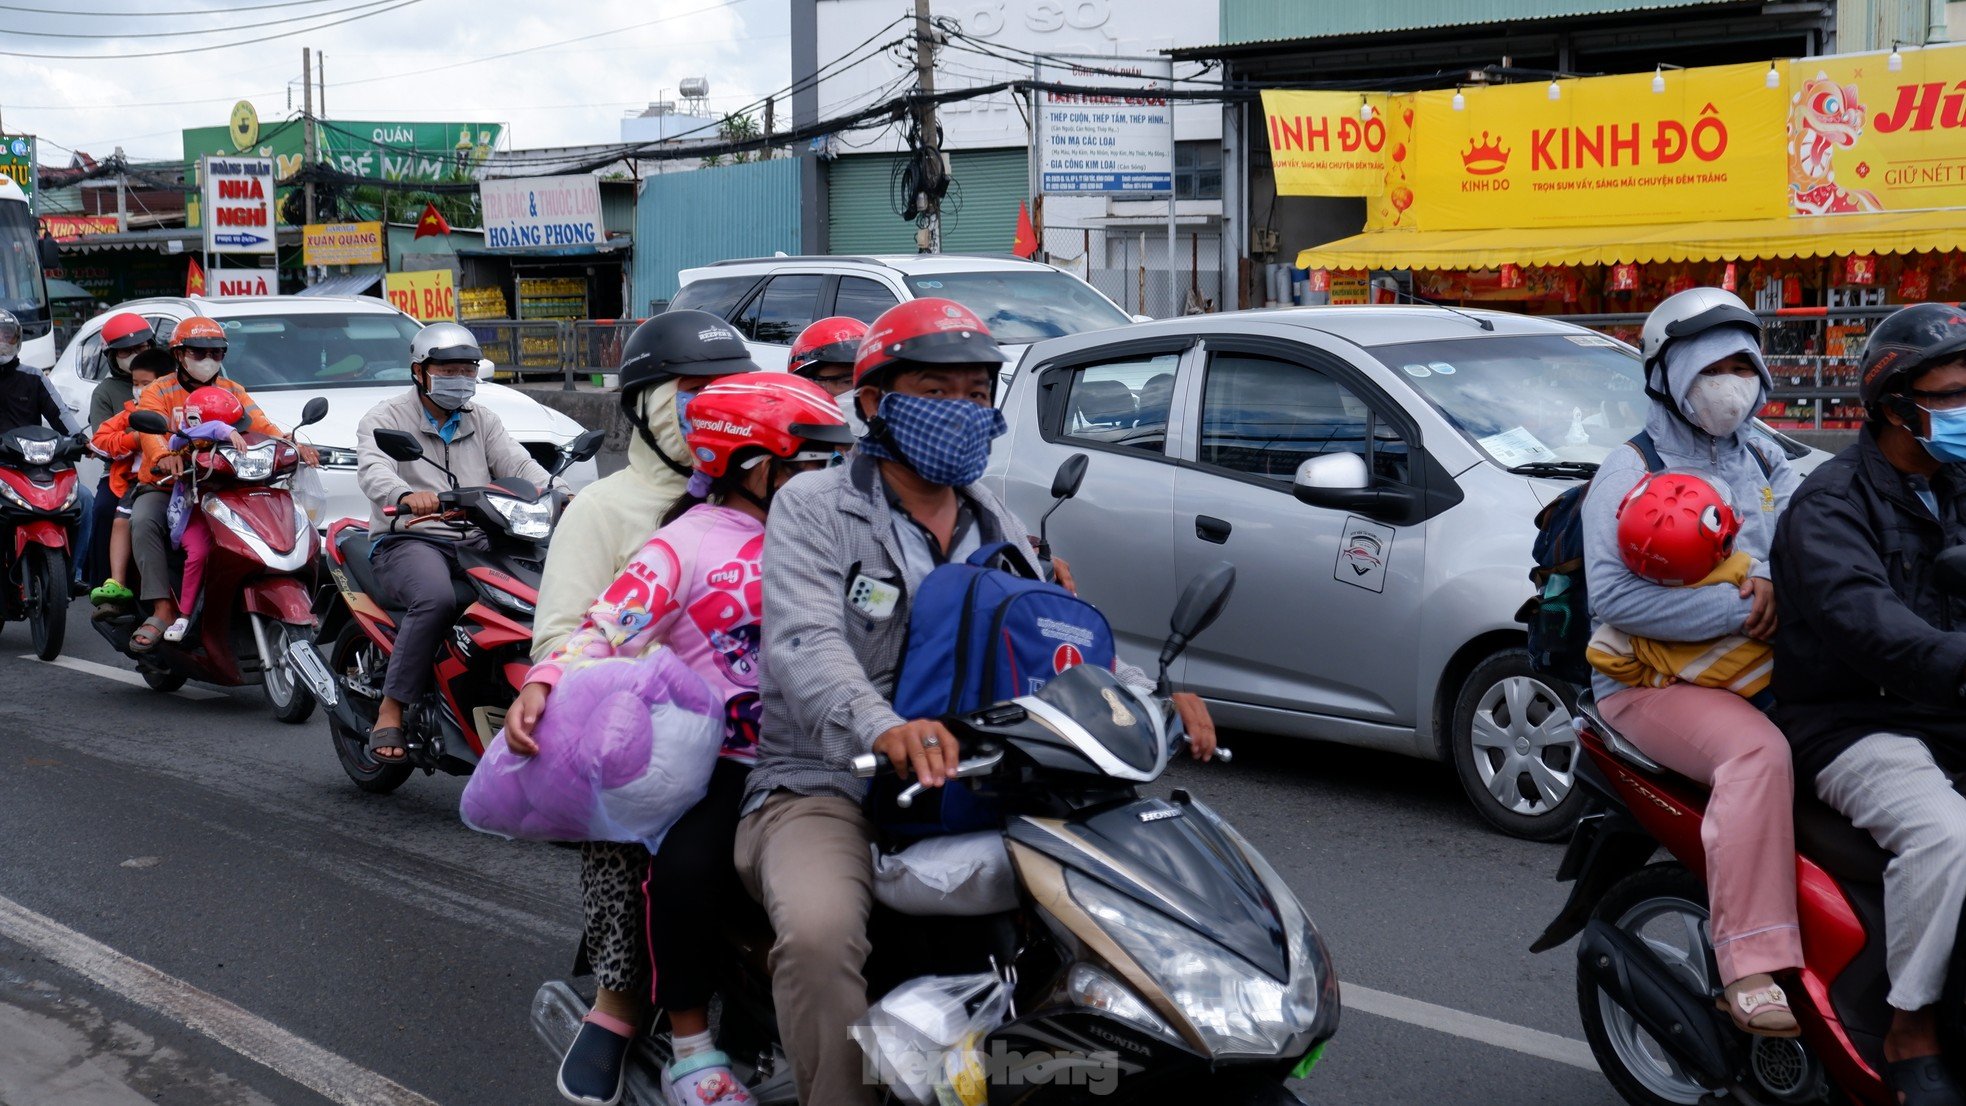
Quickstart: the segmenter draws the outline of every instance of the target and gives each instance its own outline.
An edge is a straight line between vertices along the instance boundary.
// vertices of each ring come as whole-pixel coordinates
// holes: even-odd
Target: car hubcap
[[[1497,804],[1511,813],[1531,816],[1547,814],[1569,794],[1573,786],[1577,742],[1569,712],[1555,690],[1533,677],[1512,676],[1493,684],[1480,699],[1474,712],[1471,737],[1475,752],[1473,762],[1481,783]]]
[[[1718,991],[1710,965],[1706,911],[1694,903],[1674,897],[1640,902],[1619,919],[1617,927],[1642,941],[1672,973],[1702,995]],[[1707,1093],[1632,1016],[1600,990],[1598,1002],[1608,1041],[1625,1070],[1648,1091],[1666,1101],[1692,1106],[1700,1102]]]

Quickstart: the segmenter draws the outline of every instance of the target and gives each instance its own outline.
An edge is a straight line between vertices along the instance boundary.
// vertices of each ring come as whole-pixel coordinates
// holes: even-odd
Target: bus
[[[56,357],[50,302],[42,270],[35,218],[31,213],[25,192],[12,180],[0,174],[0,307],[12,313],[24,328],[20,362],[42,370],[52,368]]]

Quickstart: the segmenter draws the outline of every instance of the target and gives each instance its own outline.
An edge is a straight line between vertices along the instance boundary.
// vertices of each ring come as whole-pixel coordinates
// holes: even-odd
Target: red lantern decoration
[[[1731,292],[1738,292],[1738,274],[1736,262],[1730,261],[1725,264],[1722,272],[1721,283],[1722,289]]]
[[[1308,291],[1321,293],[1330,291],[1330,273],[1328,269],[1318,268],[1311,270],[1309,275],[1308,286]]]
[[[1788,307],[1800,306],[1802,302],[1802,295],[1800,279],[1798,276],[1790,275],[1782,278],[1782,300],[1783,306]]]
[[[1500,268],[1499,283],[1500,287],[1506,289],[1522,288],[1524,282],[1523,274],[1519,265],[1511,263],[1504,263]]]
[[[1914,266],[1908,263],[1899,275],[1897,294],[1899,300],[1906,303],[1922,302],[1931,299],[1931,276],[1929,271],[1921,266]]]
[[[1877,276],[1877,262],[1875,256],[1865,255],[1853,255],[1846,258],[1844,266],[1843,283],[1864,286],[1875,285]]]
[[[1610,291],[1628,292],[1637,290],[1639,282],[1639,267],[1632,263],[1622,263],[1612,266],[1608,287]]]

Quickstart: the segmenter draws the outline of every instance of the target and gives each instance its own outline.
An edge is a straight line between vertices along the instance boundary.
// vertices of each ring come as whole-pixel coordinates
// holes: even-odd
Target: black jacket
[[[1795,748],[1798,788],[1811,787],[1816,774],[1854,743],[1871,734],[1893,732],[1924,738],[1941,760],[1957,762],[1966,750],[1966,600],[1946,598],[1934,586],[1934,559],[1943,549],[1966,543],[1966,465],[1945,465],[1928,483],[1940,506],[1937,519],[1916,494],[1925,481],[1894,469],[1866,429],[1857,442],[1809,475],[1778,522],[1770,561],[1781,622],[1775,641],[1775,719]]]
[[[60,433],[69,434],[78,432],[81,428],[54,391],[51,382],[39,372],[16,361],[0,366],[0,432],[44,424]]]

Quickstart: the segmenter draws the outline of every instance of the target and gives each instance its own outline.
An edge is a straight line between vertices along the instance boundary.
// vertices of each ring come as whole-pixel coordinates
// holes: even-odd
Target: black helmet
[[[1878,323],[1868,336],[1861,365],[1860,399],[1874,413],[1880,409],[1880,400],[1896,391],[1911,376],[1932,365],[1966,352],[1966,311],[1939,302],[1905,306]]]
[[[685,309],[661,313],[641,323],[624,344],[618,372],[618,384],[624,408],[634,408],[634,396],[642,389],[682,376],[716,377],[759,370],[740,334],[726,322],[708,312]]]

